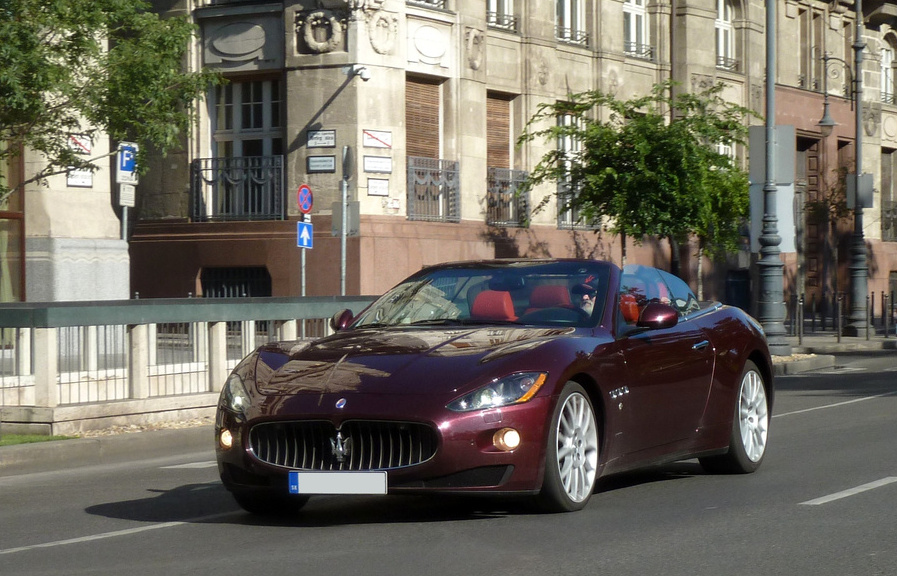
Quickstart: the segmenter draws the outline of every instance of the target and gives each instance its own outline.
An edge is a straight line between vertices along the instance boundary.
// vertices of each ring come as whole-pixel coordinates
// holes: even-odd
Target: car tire
[[[296,513],[309,501],[309,496],[277,496],[264,494],[245,492],[236,492],[232,494],[238,505],[245,511],[255,515],[274,516],[288,516]]]
[[[574,382],[567,382],[562,391],[553,412],[548,435],[543,485],[538,498],[539,507],[545,512],[566,512],[580,510],[587,504],[595,487],[599,460],[599,431],[594,409],[588,395],[580,385]]]
[[[747,361],[744,367],[734,402],[734,412],[729,447],[726,454],[698,459],[707,472],[718,473],[740,474],[753,472],[761,465],[766,451],[770,418],[767,385],[760,371],[752,361]]]

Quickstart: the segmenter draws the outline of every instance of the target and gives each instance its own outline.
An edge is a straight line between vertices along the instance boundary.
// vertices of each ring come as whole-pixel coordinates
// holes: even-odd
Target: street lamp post
[[[856,28],[853,46],[855,53],[855,85],[854,89],[855,107],[855,174],[851,175],[854,179],[854,230],[850,249],[851,261],[849,269],[851,282],[850,305],[850,313],[848,323],[843,330],[846,336],[858,336],[866,329],[867,263],[866,249],[863,228],[863,204],[861,190],[862,158],[863,104],[862,95],[863,91],[862,70],[863,52],[866,46],[863,37],[864,33],[862,0],[855,0],[856,16]]]

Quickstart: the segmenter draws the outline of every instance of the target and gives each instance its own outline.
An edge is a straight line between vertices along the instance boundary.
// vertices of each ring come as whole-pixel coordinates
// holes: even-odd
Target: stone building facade
[[[207,97],[198,125],[181,152],[157,159],[139,185],[130,238],[131,290],[146,298],[194,295],[299,295],[304,284],[308,295],[339,293],[345,253],[345,284],[348,294],[377,294],[424,265],[451,260],[513,256],[621,258],[620,238],[583,224],[559,202],[557,185],[545,185],[520,198],[513,190],[548,149],[548,142],[515,143],[522,129],[542,103],[563,100],[568,94],[596,88],[626,98],[645,94],[654,84],[671,78],[690,91],[723,81],[727,99],[763,113],[765,80],[765,1],[745,0],[309,0],[274,2],[214,0],[157,0],[157,9],[191,15],[200,30],[190,66],[215,68],[229,81]],[[777,31],[777,123],[796,126],[795,251],[786,253],[786,292],[846,291],[848,256],[842,239],[852,231],[852,218],[842,218],[828,228],[808,216],[807,204],[816,206],[839,181],[839,165],[853,171],[854,122],[851,116],[854,5],[845,1],[779,0]],[[897,267],[896,191],[897,111],[894,101],[895,2],[865,1],[863,172],[874,174],[874,205],[865,211],[864,232],[870,255],[870,291],[894,290]],[[748,250],[704,268],[705,297],[725,299],[733,278],[751,266]],[[627,260],[667,267],[669,247],[646,238],[641,244],[627,242]],[[298,248],[299,188],[312,190],[313,248]],[[830,108],[838,126],[825,138],[817,124],[823,112],[823,80],[827,72]],[[349,231],[344,251],[337,231],[343,194],[347,197]],[[685,277],[695,285],[697,270],[693,247],[684,246]],[[748,149],[730,151],[749,163]]]

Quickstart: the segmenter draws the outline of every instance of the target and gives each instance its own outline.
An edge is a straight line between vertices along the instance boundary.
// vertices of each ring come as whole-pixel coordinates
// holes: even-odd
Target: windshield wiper
[[[465,323],[459,319],[449,318],[441,318],[437,319],[427,319],[415,321],[406,325],[415,326],[422,326],[429,325],[433,326],[448,325],[459,325]]]

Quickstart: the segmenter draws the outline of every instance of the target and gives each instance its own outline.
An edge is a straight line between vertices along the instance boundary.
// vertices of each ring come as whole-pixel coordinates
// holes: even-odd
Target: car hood
[[[573,334],[574,328],[550,329],[506,327],[485,327],[473,329],[419,329],[348,330],[310,343],[277,343],[264,346],[257,351],[256,382],[259,392],[269,395],[319,394],[323,393],[428,394],[452,392],[478,376],[485,375],[496,360],[538,348],[563,336]]]

